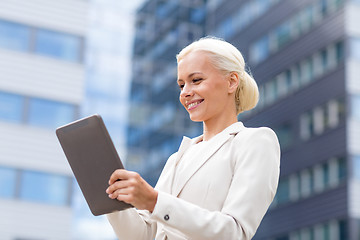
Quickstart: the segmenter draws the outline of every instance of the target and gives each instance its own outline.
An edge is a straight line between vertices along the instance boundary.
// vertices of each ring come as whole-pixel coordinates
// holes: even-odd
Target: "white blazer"
[[[239,121],[230,126],[209,140],[206,151],[197,152],[190,157],[192,162],[176,184],[173,183],[176,167],[187,149],[201,140],[202,136],[192,139],[184,137],[178,151],[170,156],[155,187],[158,191],[158,199],[153,213],[129,209],[119,212],[108,214],[108,218],[118,238],[122,240],[176,240],[191,239],[202,240],[209,239],[213,240],[252,239],[276,192],[279,177],[280,149],[276,135],[270,128],[247,128]]]

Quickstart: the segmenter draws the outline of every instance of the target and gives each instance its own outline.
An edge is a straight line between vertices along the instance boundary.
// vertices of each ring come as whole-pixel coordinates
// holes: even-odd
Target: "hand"
[[[132,205],[138,209],[145,209],[151,212],[154,210],[155,205],[157,201],[158,192],[143,179],[138,173],[129,171],[122,169],[117,169],[111,176],[109,182],[109,186],[106,191],[111,199],[116,199],[120,201],[123,201]]]

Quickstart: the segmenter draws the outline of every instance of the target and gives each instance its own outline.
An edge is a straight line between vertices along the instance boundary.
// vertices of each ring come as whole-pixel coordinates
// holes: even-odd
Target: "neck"
[[[222,114],[219,118],[215,119],[211,119],[209,120],[203,121],[203,140],[206,141],[210,140],[213,137],[225,129],[229,126],[238,121],[237,118],[236,114],[231,114],[231,116],[224,114]]]

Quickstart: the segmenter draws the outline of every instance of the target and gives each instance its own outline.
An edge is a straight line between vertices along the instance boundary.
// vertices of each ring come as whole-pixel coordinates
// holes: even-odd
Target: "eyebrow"
[[[202,74],[202,72],[192,72],[194,73],[190,73],[187,77],[188,78],[190,78],[194,75],[198,74]],[[177,82],[182,81],[183,81],[185,80],[179,79],[178,78]]]

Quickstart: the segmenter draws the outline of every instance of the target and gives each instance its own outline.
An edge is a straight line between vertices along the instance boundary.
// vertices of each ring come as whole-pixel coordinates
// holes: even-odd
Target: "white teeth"
[[[188,105],[188,109],[193,107],[194,106],[198,104],[199,103],[196,102],[192,103]]]

